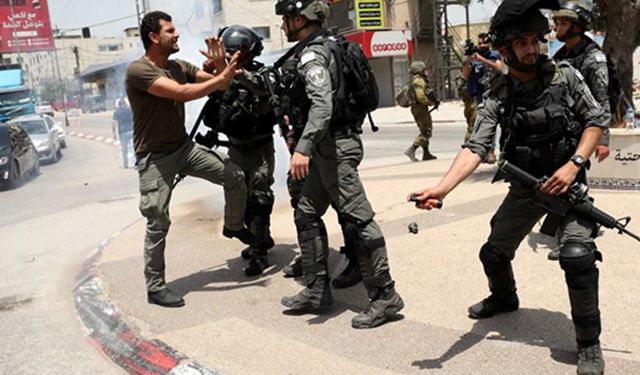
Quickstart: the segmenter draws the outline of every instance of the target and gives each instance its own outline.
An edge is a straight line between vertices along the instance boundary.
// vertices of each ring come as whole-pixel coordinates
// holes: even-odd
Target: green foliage
[[[49,80],[42,82],[38,88],[38,93],[41,101],[46,101],[50,103],[53,103],[57,101],[60,101],[63,96],[65,84],[61,81],[55,80]]]
[[[607,28],[607,17],[606,12],[603,5],[602,0],[597,0],[594,4],[593,13],[593,17],[592,28],[594,32],[605,32]]]

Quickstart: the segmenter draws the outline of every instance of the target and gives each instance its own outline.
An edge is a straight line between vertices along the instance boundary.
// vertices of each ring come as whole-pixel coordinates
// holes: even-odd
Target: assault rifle
[[[533,188],[540,203],[552,214],[560,216],[564,216],[570,212],[580,217],[591,220],[609,229],[617,229],[619,234],[626,234],[640,242],[640,237],[626,229],[626,228],[632,217],[628,216],[620,219],[616,219],[594,206],[587,196],[588,186],[579,182],[574,182],[569,188],[568,192],[564,194],[556,196],[543,193],[539,190],[546,180],[546,178],[536,178],[525,171],[505,160],[499,162],[499,171],[504,173],[510,181],[516,181],[524,186]]]
[[[285,107],[281,99],[278,94],[278,89],[280,86],[280,77],[275,67],[264,66],[260,71],[263,80],[269,94],[269,103],[277,120],[282,136],[284,137],[289,148],[295,147],[296,140],[293,136],[293,131],[290,125],[291,118],[288,122],[285,116]]]

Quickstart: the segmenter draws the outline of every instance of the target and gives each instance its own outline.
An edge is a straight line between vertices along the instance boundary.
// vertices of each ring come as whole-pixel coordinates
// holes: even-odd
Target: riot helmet
[[[260,55],[263,49],[263,45],[261,39],[254,30],[248,27],[239,25],[232,25],[224,28],[219,31],[218,36],[224,44],[225,49],[228,54],[232,55],[237,52],[240,52],[240,59],[241,63],[252,60],[255,57]]]
[[[504,0],[500,5],[491,21],[489,36],[493,45],[498,48],[505,48],[507,53],[504,58],[506,64],[518,70],[526,72],[534,70],[536,65],[534,64],[525,64],[519,61],[512,48],[510,42],[518,38],[524,34],[537,34],[539,41],[546,42],[545,36],[549,31],[549,22],[545,16],[540,11],[541,8],[552,9],[559,9],[559,5],[558,0]]]
[[[411,63],[409,71],[413,74],[419,74],[423,73],[426,68],[426,64],[422,61],[415,61]]]
[[[552,13],[553,18],[564,17],[569,19],[573,22],[581,27],[585,31],[590,29],[593,17],[593,4],[592,0],[565,0],[560,2],[560,9]]]
[[[299,15],[303,16],[308,20],[314,22],[322,22],[329,17],[329,6],[326,0],[277,0],[275,4],[275,9],[276,15],[292,17]]]

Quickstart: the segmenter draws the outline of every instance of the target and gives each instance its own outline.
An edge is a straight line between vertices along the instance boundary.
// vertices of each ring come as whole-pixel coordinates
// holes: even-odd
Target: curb
[[[120,143],[119,140],[115,140],[111,138],[100,136],[96,136],[91,134],[87,134],[80,132],[72,131],[70,131],[65,134],[75,137],[82,138],[90,140],[93,140],[107,144],[117,147],[120,147]]]
[[[96,264],[105,248],[110,242],[133,224],[133,222],[111,236],[90,252],[76,278],[76,285],[73,290],[73,302],[78,317],[85,329],[88,340],[91,344],[101,351],[114,363],[130,374],[161,375],[222,375],[218,371],[211,369],[184,355],[159,339],[148,339],[139,334],[139,329],[134,324],[126,322],[127,318],[111,301],[101,298],[103,294],[102,284]]]

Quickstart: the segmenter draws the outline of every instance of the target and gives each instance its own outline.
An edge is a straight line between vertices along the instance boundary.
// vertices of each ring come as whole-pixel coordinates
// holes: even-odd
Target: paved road
[[[72,291],[79,266],[89,252],[108,236],[121,228],[123,222],[131,222],[137,218],[134,201],[136,197],[136,179],[134,171],[119,169],[116,148],[86,140],[69,138],[63,157],[58,164],[41,166],[41,175],[16,190],[0,192],[0,254],[0,320],[2,327],[0,346],[1,374],[59,374],[82,373],[107,374],[121,373],[87,342],[72,305]]]
[[[108,374],[120,372],[87,342],[72,306],[71,295],[78,269],[88,253],[111,235],[140,218],[136,208],[137,192],[137,179],[135,171],[121,169],[117,147],[100,142],[69,136],[63,158],[56,164],[43,166],[41,175],[15,190],[0,192],[0,232],[2,257],[0,263],[0,317],[3,327],[0,343],[0,359],[4,372],[20,374],[44,374],[83,373]],[[376,124],[382,129],[374,135],[367,127],[364,134],[367,159],[364,164],[406,162],[406,157],[401,155],[417,132],[412,123],[393,124],[381,121]],[[174,205],[204,197],[217,216],[222,205],[220,187],[208,187],[193,179],[187,179],[174,194]],[[463,124],[448,124],[436,125],[432,151],[442,156],[451,155],[456,151],[464,129]],[[105,137],[111,137],[111,122],[109,113],[86,115],[79,125],[74,125],[66,130]],[[285,194],[284,179],[288,159],[282,141],[278,140],[277,194]]]

